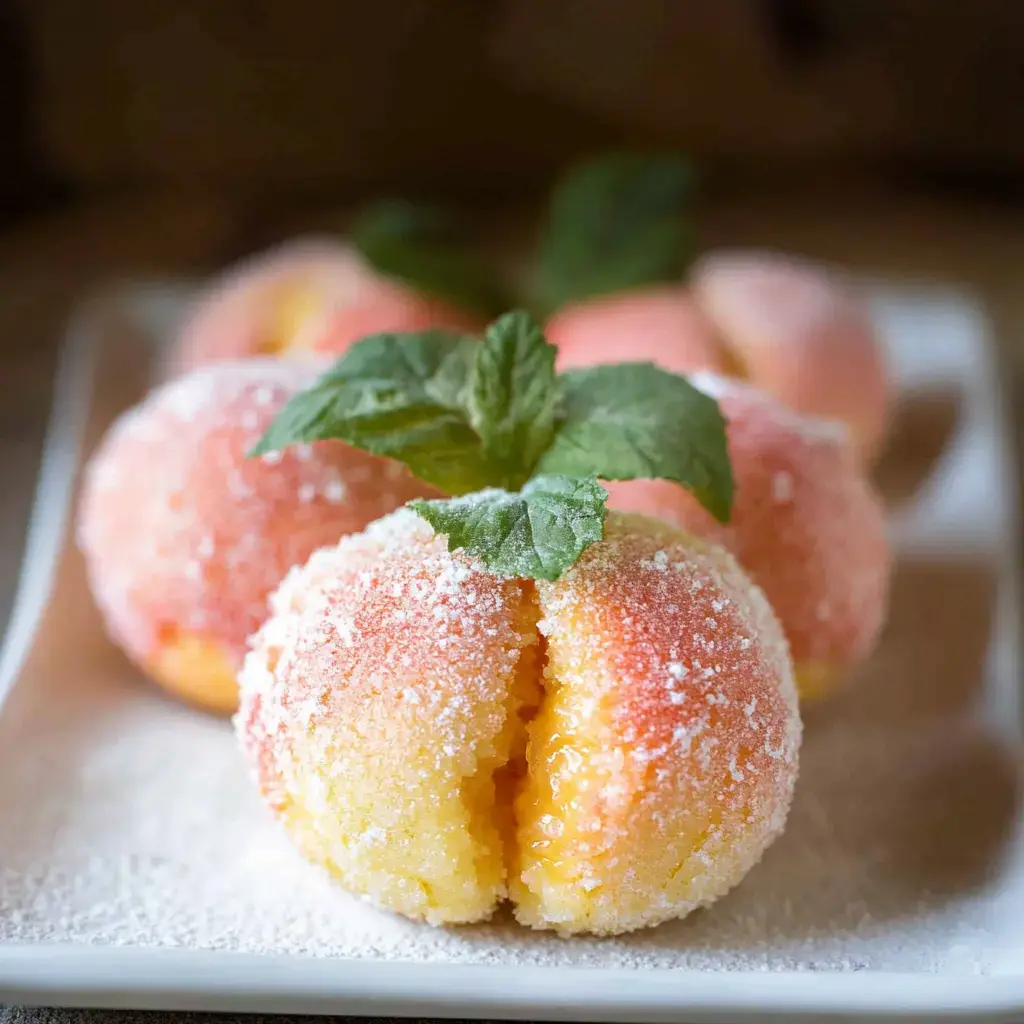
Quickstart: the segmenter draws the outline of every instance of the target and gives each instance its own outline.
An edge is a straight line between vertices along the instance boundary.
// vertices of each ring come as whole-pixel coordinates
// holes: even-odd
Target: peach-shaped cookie
[[[694,268],[691,277],[694,300],[718,335],[734,371],[796,410],[847,423],[863,460],[871,460],[882,441],[886,426],[888,390],[884,357],[864,303],[835,273],[813,263],[766,252],[725,251],[704,256]]]
[[[347,888],[397,912],[436,923],[476,921],[487,916],[505,891],[502,839],[495,813],[495,773],[507,763],[522,732],[517,705],[534,702],[537,611],[526,584],[489,575],[467,558],[448,554],[444,541],[411,511],[401,510],[334,546],[322,549],[288,575],[271,599],[272,614],[258,635],[239,677],[241,700],[236,722],[244,749],[255,766],[261,790],[307,856],[327,866]]]
[[[272,598],[273,612],[255,639],[240,677],[239,737],[266,799],[306,855],[330,869],[348,889],[385,908],[437,924],[484,920],[506,896],[524,924],[569,933],[614,934],[676,918],[716,899],[740,881],[783,827],[796,775],[800,722],[786,643],[768,603],[727,552],[659,521],[612,513],[600,541],[557,581],[534,583],[491,575],[475,557],[456,551],[410,510],[402,510],[318,553],[287,577]]]
[[[355,249],[331,240],[312,237],[289,242],[245,260],[216,277],[196,301],[180,333],[171,368],[181,372],[208,363],[262,355],[303,356],[316,349],[340,355],[351,342],[372,332],[417,330],[437,326],[462,330],[478,326],[474,319],[443,302],[420,295],[373,270]]]
[[[529,727],[528,774],[516,802],[517,841],[511,893],[521,922],[566,932],[616,933],[682,916],[722,895],[744,876],[783,827],[795,778],[800,725],[786,642],[767,602],[726,551],[655,519],[609,513],[604,541],[591,547],[556,583],[538,581],[539,630],[546,643],[545,698]]]
[[[842,424],[800,415],[765,394],[738,381],[697,373],[690,381],[717,400],[725,418],[736,492],[731,521],[726,527],[716,521],[681,486],[665,480],[642,480],[608,483],[610,507],[657,516],[727,546],[768,597],[788,637],[801,696],[817,696],[833,684],[842,671],[870,654],[883,624],[887,603],[890,563],[882,503],[861,471]]]
[[[246,639],[266,617],[266,597],[291,567],[304,561],[315,549],[363,526],[413,497],[431,492],[400,466],[330,440],[254,459],[245,457],[289,397],[315,381],[325,362],[293,363],[267,359],[220,364],[195,371],[161,387],[115,422],[87,467],[77,531],[95,596],[111,635],[140,666],[172,692],[204,707],[228,713],[237,706],[236,674],[245,653]]]
[[[662,286],[642,289],[580,302],[566,307],[554,315],[546,324],[545,333],[549,341],[558,347],[557,365],[559,370],[616,362],[653,362],[669,372],[686,373],[702,370],[725,372],[730,368],[725,353],[718,345],[714,332],[685,290],[677,286]]]

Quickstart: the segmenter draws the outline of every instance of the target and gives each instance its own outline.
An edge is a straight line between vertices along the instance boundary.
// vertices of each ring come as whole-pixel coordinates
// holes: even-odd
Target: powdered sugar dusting
[[[258,800],[228,726],[161,699],[95,636],[98,625],[76,563],[68,560],[29,667],[0,717],[0,941],[190,948],[377,960],[671,970],[882,970],[976,972],[1006,970],[1017,947],[1024,896],[1011,878],[997,885],[1008,815],[1014,813],[1013,770],[961,708],[937,708],[934,677],[916,679],[905,659],[930,641],[909,629],[904,605],[878,658],[849,699],[817,711],[803,739],[800,780],[786,831],[742,885],[702,914],[617,939],[562,939],[499,919],[490,925],[434,929],[372,909],[302,859]],[[955,603],[958,596],[929,576],[922,585],[927,593],[942,591]],[[756,720],[762,711],[751,701],[741,710]],[[918,602],[920,592],[906,592],[900,600]]]

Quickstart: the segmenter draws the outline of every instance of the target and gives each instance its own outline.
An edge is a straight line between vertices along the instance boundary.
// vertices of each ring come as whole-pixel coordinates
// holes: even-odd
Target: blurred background
[[[680,146],[708,163],[723,186],[796,192],[798,179],[859,175],[896,182],[1018,196],[1024,147],[1019,114],[1024,93],[1024,7],[1014,0],[937,3],[926,0],[575,0],[380,0],[376,3],[221,0],[217,4],[119,0],[7,0],[1,33],[4,112],[9,123],[2,182],[9,219],[47,202],[79,200],[136,188],[224,194],[241,203],[323,196],[330,201],[379,188],[442,191],[483,201],[522,196],[543,183],[554,169],[581,153],[623,144]]]
[[[1024,236],[1024,5],[1016,0],[717,0],[375,0],[374,4],[339,0],[220,0],[216,4],[167,0],[4,0],[0,5],[0,113],[5,127],[0,165],[0,434],[8,448],[46,412],[57,340],[70,308],[98,282],[146,274],[197,274],[300,228],[341,226],[350,203],[387,193],[449,198],[474,206],[499,245],[529,230],[531,210],[556,170],[574,158],[610,147],[679,147],[699,162],[704,186],[696,215],[701,242],[777,245],[874,271],[958,282],[983,291],[1019,392],[1022,363]]]

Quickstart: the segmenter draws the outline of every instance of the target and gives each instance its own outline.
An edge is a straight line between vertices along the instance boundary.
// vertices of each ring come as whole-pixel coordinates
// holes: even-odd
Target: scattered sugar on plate
[[[93,615],[67,615],[89,605],[74,562],[66,563],[55,609],[42,629],[30,667],[0,717],[0,942],[58,942],[179,947],[417,961],[716,969],[985,971],[999,958],[990,930],[995,902],[987,895],[1002,855],[1011,803],[1009,766],[986,735],[961,714],[890,722],[871,701],[879,686],[863,687],[870,700],[816,710],[805,734],[801,775],[788,829],[744,882],[725,899],[685,920],[612,940],[564,939],[522,928],[503,916],[490,924],[439,931],[380,912],[357,900],[297,854],[256,797],[228,724],[164,700],[100,639]],[[869,669],[876,674],[900,667],[898,635]],[[1024,911],[1024,881],[1014,897]]]

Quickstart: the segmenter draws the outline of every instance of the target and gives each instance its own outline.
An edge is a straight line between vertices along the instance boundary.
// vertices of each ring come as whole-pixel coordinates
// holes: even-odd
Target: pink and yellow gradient
[[[238,734],[264,795],[300,848],[352,890],[382,907],[435,924],[482,921],[506,898],[523,924],[568,933],[616,934],[680,917],[715,900],[739,882],[783,828],[796,775],[801,725],[786,643],[768,603],[727,552],[659,521],[611,513],[605,538],[554,584],[495,578],[404,509],[320,552],[288,576],[272,597],[273,613],[256,638],[242,673]]]

